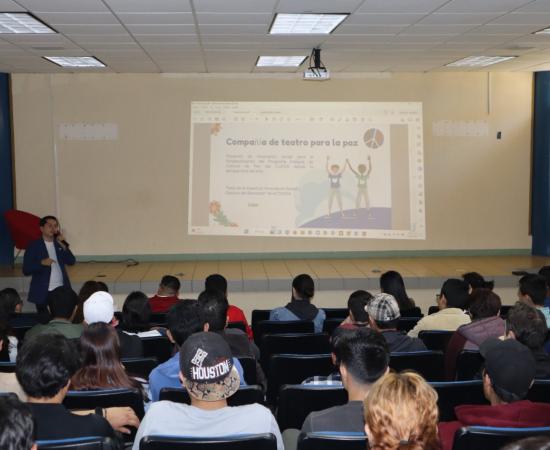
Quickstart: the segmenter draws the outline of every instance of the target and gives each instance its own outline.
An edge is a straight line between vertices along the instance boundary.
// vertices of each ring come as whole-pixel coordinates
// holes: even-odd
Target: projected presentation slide
[[[413,102],[193,102],[191,108],[191,125],[188,230],[192,235],[233,235],[337,238],[425,239],[425,223],[422,104]]]

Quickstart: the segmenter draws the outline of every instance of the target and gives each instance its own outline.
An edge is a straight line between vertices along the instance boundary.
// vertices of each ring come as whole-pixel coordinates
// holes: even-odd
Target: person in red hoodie
[[[156,296],[150,297],[149,302],[152,313],[164,313],[168,311],[170,307],[179,302],[179,290],[181,285],[179,279],[170,275],[166,275],[162,277]]]
[[[227,286],[228,286],[226,278],[220,274],[211,274],[205,279],[204,290],[215,290],[223,292],[227,299]],[[245,324],[246,332],[250,341],[253,337],[252,330],[248,323],[245,315],[243,311],[239,308],[233,305],[229,305],[227,313],[228,322],[241,322]]]
[[[439,423],[439,433],[442,450],[452,450],[455,432],[464,426],[485,426],[518,428],[550,426],[550,404],[532,402],[525,399],[535,377],[535,360],[530,350],[514,339],[501,340],[497,338],[489,338],[480,347],[480,352],[485,360],[485,368],[483,372],[483,389],[485,398],[489,401],[491,405],[460,405],[454,408],[458,421]]]

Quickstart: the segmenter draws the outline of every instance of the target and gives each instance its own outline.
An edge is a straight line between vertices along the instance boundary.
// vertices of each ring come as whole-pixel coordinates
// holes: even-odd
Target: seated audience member
[[[0,372],[0,392],[13,392],[19,399],[24,400],[25,396],[13,372],[8,372],[6,373]],[[6,349],[9,347],[8,332],[8,326],[0,318],[0,355],[2,356],[2,360],[6,361],[9,360]]]
[[[81,324],[73,324],[72,320],[77,308],[78,300],[78,295],[70,288],[61,286],[47,293],[47,306],[52,319],[46,324],[39,324],[30,329],[25,335],[25,339],[32,339],[34,336],[45,333],[59,333],[70,339],[79,339],[83,328]]]
[[[462,325],[470,323],[471,320],[464,310],[467,306],[468,298],[468,286],[466,282],[458,279],[449,279],[445,281],[437,298],[439,311],[433,314],[423,317],[407,335],[417,338],[420,331],[436,330],[449,331],[456,331]]]
[[[156,294],[148,300],[153,313],[165,313],[174,305],[179,302],[179,292],[181,285],[180,281],[174,276],[166,275],[162,277]]]
[[[7,362],[15,362],[17,356],[18,344],[18,340],[14,335],[13,337],[13,332],[10,326],[7,322],[5,317],[0,317],[0,361]]]
[[[494,281],[486,281],[482,275],[476,272],[469,272],[462,275],[463,280],[468,284],[469,293],[476,289],[487,289],[492,291],[494,288]]]
[[[438,418],[437,393],[420,375],[414,372],[402,372],[400,373],[390,373],[382,377],[369,391],[364,401],[364,410],[365,430],[371,450],[439,450],[439,443],[437,426]]]
[[[149,376],[149,387],[152,401],[159,401],[160,390],[165,387],[173,387],[178,388],[182,386],[179,380],[179,350],[187,338],[196,332],[203,331],[203,323],[200,316],[198,303],[194,300],[181,300],[169,309],[166,319],[167,323],[167,335],[169,339],[176,347],[178,351],[169,359],[152,370]]]
[[[348,307],[348,316],[340,325],[339,327],[351,329],[365,327],[369,325],[368,314],[366,310],[366,306],[373,296],[369,292],[362,290],[357,290],[350,295],[347,305]]]
[[[28,406],[20,401],[14,396],[2,396],[0,399],[0,430],[2,430],[0,434],[0,448],[3,450],[36,450],[37,448],[35,441],[36,439],[34,422],[32,414]]]
[[[86,300],[94,293],[100,291],[109,292],[108,286],[104,282],[93,280],[87,280],[82,286],[78,294],[79,301],[73,322],[79,324],[83,323],[84,319],[83,314],[83,305]]]
[[[16,289],[12,288],[5,288],[0,291],[0,317],[4,317],[9,319],[11,315],[21,313],[23,303]]]
[[[518,297],[520,301],[536,308],[544,315],[547,326],[550,327],[550,307],[544,306],[547,290],[546,278],[540,275],[533,274],[529,274],[522,277],[519,281]]]
[[[458,421],[440,423],[439,428],[442,450],[452,450],[455,432],[460,428],[467,426],[488,426],[517,428],[528,427],[550,426],[550,404],[542,403],[534,403],[525,399],[530,388],[535,378],[535,361],[532,354],[527,347],[512,339],[501,340],[497,338],[489,338],[480,347],[480,352],[485,360],[485,368],[483,374],[483,392],[490,405],[460,405],[454,408]]]
[[[245,315],[243,311],[239,308],[234,305],[229,304],[228,293],[228,287],[227,280],[222,275],[218,274],[213,274],[208,276],[205,280],[204,289],[207,290],[216,290],[220,291],[224,293],[229,305],[228,312],[228,322],[241,322],[245,324],[246,332],[250,340],[253,338],[252,330],[248,323]]]
[[[507,338],[513,338],[531,350],[536,363],[536,378],[546,379],[550,378],[550,356],[544,351],[543,346],[547,337],[548,332],[548,328],[541,312],[535,308],[523,303],[519,302],[508,312],[506,322]]]
[[[27,327],[35,325],[39,322],[37,315],[21,314],[22,312],[23,302],[19,294],[16,289],[8,287],[0,290],[0,321],[2,318],[12,327]]]
[[[36,436],[38,440],[47,440],[62,439],[92,436],[101,436],[115,438],[114,430],[106,419],[96,414],[91,414],[84,416],[73,414],[61,404],[69,388],[71,376],[75,373],[79,366],[79,359],[75,346],[68,341],[63,335],[47,333],[26,341],[18,354],[16,369],[16,376],[23,390],[27,396],[29,406],[35,419],[36,427]]]
[[[513,442],[502,447],[501,450],[550,450],[550,436],[535,436],[522,439],[518,441]]]
[[[452,336],[447,347],[445,354],[445,366],[446,376],[449,381],[454,381],[456,373],[456,361],[458,356],[462,350],[478,350],[480,344],[490,337],[497,337],[505,335],[505,322],[499,315],[501,304],[500,297],[490,290],[486,288],[475,288],[470,295],[469,304],[469,311],[472,321],[471,323],[460,326]]]
[[[314,331],[318,333],[322,332],[324,323],[326,316],[325,312],[314,305],[311,302],[315,292],[314,281],[308,274],[301,274],[294,278],[292,284],[292,294],[291,301],[284,307],[279,307],[271,310],[269,320],[282,321],[293,321],[298,320],[313,321],[314,325]]]
[[[404,281],[400,273],[393,271],[387,271],[380,276],[380,286],[381,292],[392,295],[396,300],[399,306],[400,315],[404,317],[421,317],[421,312],[420,308],[416,307],[413,299],[409,297],[406,291]]]
[[[423,341],[415,337],[410,337],[403,331],[397,330],[400,314],[398,303],[392,295],[384,293],[375,294],[372,300],[368,303],[367,308],[371,328],[381,333],[384,337],[387,343],[390,352],[407,352],[427,350]]]
[[[539,270],[538,274],[544,277],[546,281],[547,289],[544,305],[546,307],[550,307],[550,266],[544,266]]]
[[[268,384],[263,371],[257,360],[260,358],[260,352],[256,345],[249,340],[247,335],[242,330],[233,328],[226,328],[228,320],[228,302],[224,293],[217,290],[205,290],[198,297],[199,310],[201,315],[201,320],[205,327],[205,331],[214,332],[222,336],[224,340],[228,343],[234,357],[247,356],[254,358],[256,361],[256,374],[258,383],[265,388]]]
[[[152,401],[159,401],[160,390],[165,387],[177,388],[181,387],[181,383],[179,379],[179,350],[188,337],[197,332],[205,330],[206,327],[201,317],[199,305],[197,301],[193,300],[183,300],[171,308],[167,315],[168,338],[175,344],[178,350],[170,359],[156,367],[151,373],[149,377],[149,385]],[[237,369],[244,384],[244,378],[241,365],[238,360],[234,358],[233,363]]]
[[[361,328],[342,336],[337,342],[334,349],[337,364],[341,375],[342,383],[348,394],[348,403],[323,410],[310,413],[302,426],[302,432],[320,432],[324,431],[347,432],[360,432],[364,431],[363,410],[363,400],[368,393],[373,383],[388,372],[389,354],[387,343],[380,333],[368,328]]]
[[[240,377],[234,365],[230,348],[218,333],[199,332],[186,339],[180,351],[180,369],[179,376],[183,385],[187,390],[191,398],[191,405],[162,401],[151,404],[138,430],[132,450],[138,450],[141,438],[147,435],[163,435],[197,437],[214,437],[233,436],[266,433],[273,433],[276,437],[278,450],[284,450],[280,431],[273,415],[266,407],[256,404],[232,407],[227,407],[227,399],[239,389]]]
[[[93,294],[85,301],[83,309],[85,323],[88,325],[99,322],[103,322],[109,324],[114,328],[119,324],[118,320],[114,315],[114,305],[113,298],[109,293],[102,291],[98,291]],[[143,357],[143,345],[139,337],[134,335],[130,335],[121,330],[115,329],[119,337],[121,356],[123,358]]]
[[[151,331],[150,329],[151,309],[148,297],[142,292],[138,291],[134,291],[127,296],[124,302],[122,310],[122,320],[118,328],[129,334],[136,334],[141,337],[150,336],[159,336],[162,334],[155,330]]]
[[[71,378],[71,390],[82,390],[122,388],[139,389],[144,396],[142,385],[135,379],[129,376],[120,360],[120,348],[117,333],[111,326],[101,321],[87,326],[80,338],[81,366]]]

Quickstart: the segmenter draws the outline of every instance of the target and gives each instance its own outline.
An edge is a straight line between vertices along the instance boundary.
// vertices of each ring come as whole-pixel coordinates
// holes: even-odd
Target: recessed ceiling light
[[[57,33],[56,31],[31,15],[27,13],[0,13],[0,34],[46,34]]]
[[[335,13],[325,14],[287,14],[277,13],[268,34],[330,34],[343,20],[347,18],[349,14],[345,13],[339,14]]]
[[[512,59],[516,58],[516,56],[470,56],[446,65],[448,67],[484,67],[503,62]]]
[[[257,67],[299,67],[303,63],[307,56],[260,56],[256,64]]]
[[[550,34],[550,26],[549,28],[545,28],[541,30],[535,32],[532,34]]]
[[[77,68],[96,68],[107,67],[103,63],[94,57],[77,57],[45,56],[44,58],[62,67]]]

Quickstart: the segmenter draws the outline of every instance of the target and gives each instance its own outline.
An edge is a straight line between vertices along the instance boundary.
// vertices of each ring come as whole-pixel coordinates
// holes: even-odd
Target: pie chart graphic
[[[370,128],[365,132],[364,137],[364,141],[367,147],[374,149],[378,148],[383,145],[384,141],[384,134],[379,129],[375,128]]]

